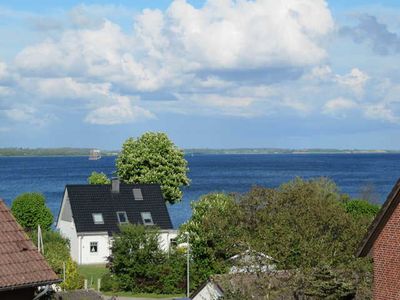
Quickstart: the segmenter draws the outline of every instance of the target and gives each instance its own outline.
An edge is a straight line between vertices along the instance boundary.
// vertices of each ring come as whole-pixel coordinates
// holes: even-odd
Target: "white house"
[[[190,299],[193,300],[217,300],[223,297],[224,293],[223,289],[220,287],[218,283],[212,280],[209,280],[204,283],[192,294]]]
[[[71,258],[79,264],[95,264],[107,262],[107,257],[111,254],[110,250],[114,233],[119,233],[119,225],[129,223],[150,226],[157,226],[160,230],[160,248],[168,252],[172,240],[176,238],[178,232],[173,229],[171,220],[159,184],[120,184],[119,180],[113,180],[111,185],[66,185],[56,227],[62,235],[70,240]]]

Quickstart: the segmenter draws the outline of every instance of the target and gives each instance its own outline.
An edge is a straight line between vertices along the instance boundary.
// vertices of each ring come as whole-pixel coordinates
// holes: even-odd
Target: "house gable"
[[[159,185],[155,184],[120,184],[118,192],[112,191],[111,185],[67,185],[66,188],[67,199],[62,206],[61,219],[69,217],[67,203],[69,202],[71,210],[71,216],[76,227],[77,234],[84,232],[108,232],[109,236],[118,231],[121,219],[121,213],[127,217],[127,221],[132,224],[142,224],[146,225],[146,221],[142,217],[151,215],[152,223],[162,229],[172,229],[172,223]],[[138,200],[134,198],[134,189],[140,189],[142,195],[142,199]]]
[[[356,254],[359,256],[372,256],[373,260],[373,298],[377,300],[383,300],[400,299],[400,268],[400,180],[399,180],[393,188],[386,201],[375,219],[372,223]]]

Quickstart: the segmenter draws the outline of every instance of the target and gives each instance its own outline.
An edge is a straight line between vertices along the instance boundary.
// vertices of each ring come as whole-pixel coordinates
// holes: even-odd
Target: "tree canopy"
[[[29,231],[32,230],[36,230],[39,224],[43,230],[49,230],[53,222],[53,216],[50,210],[46,205],[44,195],[40,193],[23,193],[15,198],[13,202],[12,201],[11,211],[14,216],[20,225],[25,229]]]
[[[172,204],[181,200],[182,194],[181,187],[189,184],[190,180],[187,176],[188,168],[183,151],[177,148],[165,133],[155,132],[148,132],[136,139],[131,137],[125,141],[116,162],[117,172],[120,179],[126,183],[160,183],[163,195],[165,200]]]
[[[369,259],[358,259],[354,257],[357,246],[367,230],[366,218],[372,219],[376,212],[375,207],[370,207],[364,203],[352,202],[347,195],[339,193],[337,186],[330,180],[323,178],[308,180],[298,178],[276,188],[254,187],[247,193],[234,195],[218,194],[208,194],[192,204],[193,212],[191,219],[181,227],[181,231],[188,231],[191,238],[192,255],[195,266],[200,266],[197,270],[205,279],[213,274],[224,273],[231,264],[230,256],[248,250],[265,254],[273,258],[279,270],[296,270],[296,275],[290,284],[293,291],[312,296],[332,294],[332,299],[341,299],[346,296],[353,295],[371,284]]]
[[[94,172],[90,173],[92,174],[88,177],[88,183],[91,184],[95,185],[98,184],[110,184],[111,182],[109,178],[102,172],[99,173],[94,171]]]

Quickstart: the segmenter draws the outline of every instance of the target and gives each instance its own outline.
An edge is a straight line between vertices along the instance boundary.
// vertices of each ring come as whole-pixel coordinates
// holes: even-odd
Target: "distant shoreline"
[[[194,148],[192,149],[184,149],[185,155],[246,155],[269,154],[273,155],[280,154],[291,154],[295,155],[312,154],[399,154],[400,150],[376,150],[342,149],[291,149],[269,148],[248,148],[226,149],[220,149]],[[28,148],[0,148],[0,157],[89,157],[90,148],[39,148],[34,149]],[[117,156],[120,151],[112,150],[101,150],[101,156]]]

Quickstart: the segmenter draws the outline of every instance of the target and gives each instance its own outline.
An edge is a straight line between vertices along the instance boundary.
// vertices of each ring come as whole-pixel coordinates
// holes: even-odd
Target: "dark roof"
[[[77,232],[107,232],[111,234],[119,231],[119,224],[116,212],[126,211],[129,222],[133,224],[143,224],[141,214],[141,212],[150,212],[155,225],[162,229],[173,229],[172,224],[159,184],[120,184],[120,189],[118,193],[111,191],[111,185],[67,185],[66,187]],[[102,213],[105,224],[94,224],[92,213]],[[140,188],[143,196],[143,200],[135,200],[133,194],[133,188]]]
[[[359,247],[356,255],[360,257],[367,256],[371,249],[375,241],[391,216],[395,209],[398,205],[400,201],[400,179],[399,179],[388,196],[386,200],[381,209],[370,226],[366,234]]]
[[[50,267],[21,227],[17,222],[3,201],[0,198],[0,291],[36,286],[40,286],[55,283],[61,281]]]

